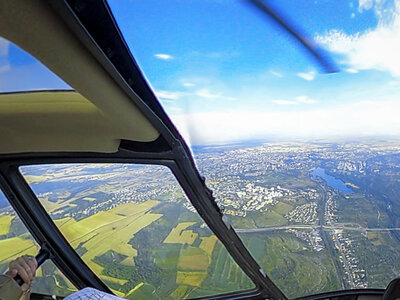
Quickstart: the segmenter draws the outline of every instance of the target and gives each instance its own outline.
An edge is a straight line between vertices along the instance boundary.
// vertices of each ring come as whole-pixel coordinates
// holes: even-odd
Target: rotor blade
[[[261,0],[246,0],[250,3],[256,8],[263,13],[267,15],[271,18],[282,27],[291,35],[301,43],[305,48],[317,61],[321,65],[323,69],[326,73],[333,73],[338,72],[338,68],[330,60],[314,42],[313,40],[308,39],[303,35],[297,31],[293,25],[289,23],[287,18],[283,19],[282,16],[278,15],[271,7]]]

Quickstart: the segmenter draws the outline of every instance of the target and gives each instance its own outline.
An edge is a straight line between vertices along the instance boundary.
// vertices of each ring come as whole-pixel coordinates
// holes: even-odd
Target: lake
[[[353,190],[347,186],[346,186],[342,180],[336,178],[325,173],[325,169],[318,167],[316,169],[315,168],[311,174],[314,181],[315,180],[319,177],[323,179],[327,184],[329,186],[332,188],[337,190],[345,194],[349,194],[353,193]]]

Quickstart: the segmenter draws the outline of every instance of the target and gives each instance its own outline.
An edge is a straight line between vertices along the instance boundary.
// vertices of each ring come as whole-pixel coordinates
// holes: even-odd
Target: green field
[[[210,295],[209,283],[212,282],[212,293],[224,293],[251,286],[243,276],[242,272],[233,262],[211,231],[201,226],[203,223],[196,214],[190,212],[178,204],[166,204],[160,205],[159,201],[152,200],[139,203],[126,203],[105,211],[101,211],[88,217],[76,220],[68,216],[54,221],[67,239],[93,271],[120,297],[135,299],[157,299],[160,294],[172,298],[185,298],[197,295]],[[218,276],[211,278],[214,272],[219,272]],[[223,270],[214,270],[222,266]]]
[[[339,279],[338,279],[335,268],[328,252],[324,250],[318,252],[311,249],[310,246],[290,233],[280,231],[275,233],[261,234],[240,234],[242,238],[252,254],[268,275],[274,282],[289,298],[298,296],[318,293],[340,289]]]
[[[355,255],[360,259],[360,265],[366,266],[365,271],[368,278],[369,286],[373,288],[385,288],[392,279],[398,276],[398,271],[400,268],[400,254],[398,248],[398,241],[391,232],[368,232],[366,236],[360,232],[350,231],[344,231],[343,234],[347,237],[351,238],[352,242],[355,246]]]
[[[0,240],[0,264],[7,263],[11,260],[17,257],[25,254],[30,255],[35,255],[37,251],[37,247],[34,242],[30,239],[19,237],[7,238],[9,239]]]
[[[188,246],[187,248],[182,248],[180,254],[179,253],[178,268],[179,270],[184,271],[190,270],[191,271],[207,271],[210,261],[209,255],[203,250],[201,248]]]
[[[288,213],[293,209],[293,205],[288,204],[284,202],[280,201],[272,207],[272,210],[278,214],[282,216],[286,215]]]
[[[232,216],[232,222],[235,228],[242,229],[250,229],[267,227],[284,225],[288,224],[288,220],[281,214],[285,212],[292,206],[284,204],[276,208],[276,210],[269,210],[266,212],[262,213],[250,211],[251,212],[247,212],[246,217],[240,217]]]
[[[216,236],[212,235],[214,236],[206,237],[202,237],[201,240],[202,240],[199,246],[200,249],[204,250],[207,254],[211,256],[214,249],[215,245],[218,240]]]

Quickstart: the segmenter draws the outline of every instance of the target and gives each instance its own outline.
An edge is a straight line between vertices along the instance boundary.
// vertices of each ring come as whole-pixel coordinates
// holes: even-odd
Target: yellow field
[[[68,221],[63,223],[59,228],[68,241],[72,242],[76,239],[81,237],[89,233],[94,230],[103,226],[107,224],[121,220],[123,217],[103,211],[84,219],[77,222],[72,218]]]
[[[210,258],[205,251],[199,248],[195,247],[188,246],[187,248],[182,248],[180,252],[178,263],[178,269],[180,270],[203,271],[207,270],[208,267],[211,259]]]
[[[65,218],[54,220],[53,220],[57,227],[60,227],[66,223],[74,219],[70,218],[72,217],[65,217]]]
[[[133,289],[129,291],[126,295],[127,298],[137,290],[144,285],[144,282],[142,282],[140,283],[133,288]]]
[[[209,237],[202,237],[202,242],[200,243],[199,248],[203,250],[204,250],[210,257],[212,253],[216,243],[218,239],[216,238],[217,237],[213,235]]]
[[[177,274],[176,284],[182,284],[191,286],[195,287],[199,287],[203,281],[204,281],[207,276],[207,272],[190,272],[178,271]]]
[[[41,198],[43,197],[39,198],[39,199],[41,203],[45,209],[46,211],[51,212],[58,208],[59,206],[60,205],[55,202],[49,201],[47,197]]]
[[[118,206],[108,211],[103,211],[77,222],[71,218],[66,218],[57,220],[60,230],[71,244],[75,248],[81,245],[88,250],[82,257],[82,258],[97,275],[101,274],[104,268],[93,261],[94,258],[112,250],[122,254],[128,256],[124,261],[126,265],[133,265],[133,257],[137,256],[137,250],[130,245],[128,243],[135,233],[160,218],[163,214],[157,214],[147,213],[153,206],[159,203],[158,201],[147,201],[139,204],[129,203]]]
[[[0,235],[4,235],[8,234],[10,229],[11,223],[14,217],[10,215],[3,215],[1,216],[0,217]]]
[[[100,275],[99,277],[103,280],[115,283],[121,285],[121,286],[127,282],[128,282],[128,280],[122,279],[120,279],[104,275]]]
[[[173,293],[172,292],[170,296],[176,299],[182,299],[185,295],[187,293],[188,287],[184,285],[180,285]]]
[[[380,233],[376,232],[367,232],[367,236],[370,241],[376,246],[382,245],[384,242]]]
[[[122,298],[126,295],[125,294],[119,291],[112,289],[110,290],[117,296],[121,298]]]
[[[137,204],[138,203],[126,203],[118,206],[108,211],[112,213],[125,216],[136,214],[147,211],[151,208],[153,207],[161,201],[152,200],[148,200],[148,201]]]
[[[377,232],[373,232],[369,231],[368,233],[367,231],[367,235],[368,239],[374,239],[379,237],[379,234]]]
[[[27,240],[20,237],[16,237],[7,239],[3,240],[0,240],[0,263],[7,262],[17,257],[25,254],[32,255],[36,254],[38,249],[32,240]]]
[[[122,262],[121,260],[120,264],[127,266],[134,266],[134,262],[132,258],[130,257],[125,258]],[[133,256],[137,256],[137,252],[136,254]],[[135,251],[137,250],[135,249],[134,249]]]
[[[164,243],[170,243],[187,244],[191,245],[196,239],[198,235],[197,233],[193,233],[193,231],[191,230],[183,230],[192,225],[196,224],[196,222],[181,222],[183,223],[179,223],[176,227],[172,229],[168,236],[165,238]]]

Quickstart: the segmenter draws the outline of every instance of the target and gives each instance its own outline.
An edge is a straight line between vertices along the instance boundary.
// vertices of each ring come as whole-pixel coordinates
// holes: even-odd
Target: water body
[[[325,169],[318,167],[311,173],[313,181],[314,180],[315,180],[319,177],[323,179],[327,184],[328,186],[341,192],[345,194],[349,194],[353,193],[353,190],[344,184],[344,182],[339,179],[336,179],[336,178],[325,173]]]

